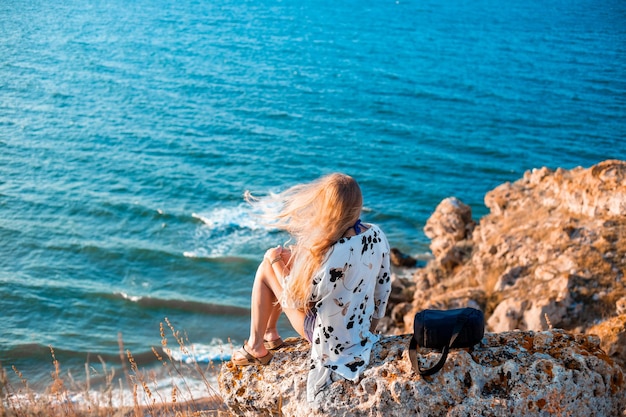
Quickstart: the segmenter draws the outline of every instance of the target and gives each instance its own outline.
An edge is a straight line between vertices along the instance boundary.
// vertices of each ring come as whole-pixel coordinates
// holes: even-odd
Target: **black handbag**
[[[442,310],[427,309],[416,313],[414,320],[414,333],[409,346],[409,355],[414,371],[423,376],[431,375],[437,372],[444,366],[450,348],[469,348],[480,342],[484,335],[484,316],[482,311],[467,307],[458,309]],[[439,360],[434,366],[425,369],[421,367],[417,359],[417,346],[434,349],[441,349],[441,356]]]

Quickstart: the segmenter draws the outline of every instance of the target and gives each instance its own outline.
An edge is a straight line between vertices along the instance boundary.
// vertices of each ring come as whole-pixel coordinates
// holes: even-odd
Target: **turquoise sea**
[[[13,364],[35,388],[50,382],[51,345],[63,369],[80,379],[87,361],[97,368],[100,358],[115,368],[119,360],[119,336],[143,367],[158,363],[150,348],[162,346],[159,325],[166,318],[189,339],[201,363],[223,358],[247,336],[250,288],[256,266],[267,247],[284,242],[286,236],[261,226],[241,199],[245,189],[261,195],[338,170],[354,176],[362,185],[366,208],[363,219],[381,225],[393,246],[416,256],[428,252],[428,242],[421,229],[441,199],[454,195],[471,206],[476,220],[486,213],[484,194],[503,182],[517,180],[530,168],[587,167],[607,159],[626,159],[626,2],[619,0],[474,0],[360,0],[153,1],[4,0],[0,1],[0,364],[14,379]]]

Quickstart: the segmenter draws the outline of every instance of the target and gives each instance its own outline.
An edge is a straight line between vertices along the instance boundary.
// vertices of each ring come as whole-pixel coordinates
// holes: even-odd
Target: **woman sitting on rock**
[[[257,270],[252,290],[250,335],[242,348],[233,353],[232,362],[238,366],[268,364],[272,357],[271,351],[283,345],[276,327],[279,316],[283,310],[294,329],[311,343],[312,364],[307,383],[307,399],[312,402],[315,395],[333,380],[341,378],[356,381],[369,363],[370,352],[378,337],[375,331],[378,321],[384,315],[391,288],[390,278],[389,245],[383,232],[376,225],[361,223],[362,195],[358,183],[349,176],[337,173],[325,176],[313,182],[294,186],[281,193],[259,200],[246,193],[246,199],[263,210],[271,225],[288,232],[295,244],[289,248],[279,246],[268,250]]]

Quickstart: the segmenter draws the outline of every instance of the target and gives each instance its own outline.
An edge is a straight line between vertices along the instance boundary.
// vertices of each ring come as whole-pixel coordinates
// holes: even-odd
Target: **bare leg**
[[[279,338],[279,334],[277,330],[277,323],[282,312],[281,306],[277,303],[273,305],[273,309],[269,318],[265,332],[264,337],[264,341],[271,341],[275,340]]]
[[[276,275],[275,269],[265,259],[258,267],[253,286],[251,300],[251,319],[250,334],[247,343],[247,351],[255,357],[262,357],[266,355],[268,351],[263,344],[263,340],[268,330],[274,331],[273,336],[278,336],[277,331],[271,329],[276,327],[276,323],[281,311],[280,306],[276,306],[276,301],[281,298],[282,291],[282,287]],[[300,335],[304,337],[304,312],[297,309],[285,308],[283,310],[293,327]],[[241,355],[238,351],[236,355]]]

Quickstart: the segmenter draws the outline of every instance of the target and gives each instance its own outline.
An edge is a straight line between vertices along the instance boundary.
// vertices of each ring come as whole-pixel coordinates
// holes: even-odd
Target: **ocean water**
[[[51,346],[62,367],[78,380],[86,362],[97,368],[101,358],[113,368],[119,365],[120,337],[143,368],[158,364],[151,347],[161,347],[160,324],[166,319],[187,338],[200,364],[223,359],[247,336],[250,289],[255,269],[267,247],[285,242],[285,235],[261,226],[241,199],[245,189],[261,195],[335,171],[351,174],[361,183],[365,200],[364,220],[377,223],[386,231],[391,245],[416,256],[428,252],[428,241],[421,229],[441,199],[454,195],[471,206],[476,220],[486,213],[484,194],[501,183],[519,179],[527,169],[588,167],[605,159],[626,159],[626,2],[581,0],[467,1],[454,0],[300,1],[293,0],[149,1],[0,1],[0,364],[12,378],[14,365],[33,386],[42,390],[50,383]],[[282,321],[283,336],[294,335]]]

